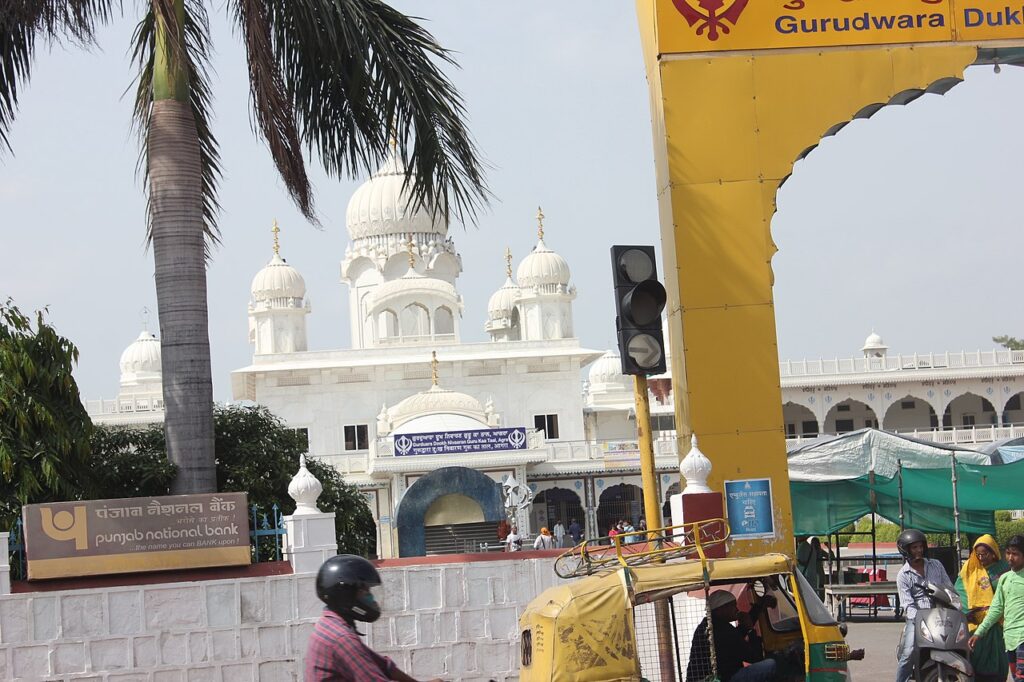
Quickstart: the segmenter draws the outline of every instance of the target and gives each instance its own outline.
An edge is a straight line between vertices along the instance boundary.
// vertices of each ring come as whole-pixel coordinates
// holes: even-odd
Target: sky
[[[782,359],[857,356],[865,336],[876,329],[895,353],[988,349],[994,334],[1024,335],[1018,259],[1024,251],[1018,170],[1023,154],[1024,69],[976,67],[946,96],[927,95],[905,107],[887,107],[869,120],[855,121],[796,164],[793,176],[780,191],[772,232],[780,251],[773,260],[779,346]],[[487,182],[497,199],[476,225],[452,224],[450,231],[465,265],[457,286],[465,300],[462,339],[485,340],[486,299],[504,282],[504,248],[510,246],[517,264],[536,243],[536,207],[544,207],[546,244],[568,259],[577,289],[575,328],[583,346],[605,350],[614,344],[614,316],[608,251],[614,243],[659,243],[648,94],[633,3],[625,0],[524,0],[511,4],[466,0],[395,0],[395,7],[422,18],[441,44],[454,51],[461,68],[449,73],[466,101],[469,125],[490,168]],[[50,322],[81,349],[76,376],[84,399],[116,397],[120,353],[140,332],[149,309],[149,330],[157,330],[152,254],[144,244],[145,198],[136,167],[138,142],[130,126],[134,72],[127,53],[138,6],[129,1],[125,18],[100,31],[94,51],[63,45],[39,51],[10,136],[14,153],[0,153],[1,254],[0,299],[11,297],[24,311],[48,307]],[[220,192],[222,241],[209,268],[209,309],[215,400],[230,400],[230,372],[250,363],[246,311],[252,277],[271,258],[271,223],[280,221],[282,255],[304,275],[313,311],[307,320],[311,350],[349,347],[347,289],[338,280],[347,240],[344,218],[348,198],[365,178],[338,180],[310,164],[322,230],[309,225],[290,202],[262,142],[252,133],[244,55],[221,2],[213,3],[215,130],[225,170]]]

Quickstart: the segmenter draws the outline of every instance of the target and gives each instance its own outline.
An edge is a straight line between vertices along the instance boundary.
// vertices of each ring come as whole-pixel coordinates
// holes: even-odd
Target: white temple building
[[[264,404],[290,426],[307,432],[310,455],[330,463],[365,492],[378,527],[378,555],[388,557],[472,550],[496,541],[496,524],[506,517],[500,483],[511,477],[527,483],[534,497],[517,521],[527,534],[558,520],[585,524],[587,536],[603,535],[620,518],[639,519],[642,507],[631,377],[623,377],[617,352],[587,349],[574,334],[573,307],[577,295],[568,261],[547,245],[543,213],[538,211],[538,242],[514,270],[508,253],[504,283],[499,281],[485,311],[466,311],[456,283],[464,267],[443,219],[426,208],[411,210],[401,162],[394,155],[351,196],[345,220],[350,240],[339,271],[350,296],[351,348],[309,352],[305,320],[311,311],[302,274],[282,257],[275,224],[272,258],[253,278],[248,309],[252,363],[231,373],[233,399]],[[792,441],[872,426],[941,442],[980,443],[1024,437],[1024,351],[1003,350],[911,355],[891,354],[881,337],[872,332],[857,357],[781,362],[783,428]],[[116,400],[87,404],[96,423],[132,423],[161,419],[159,342],[144,332],[121,358],[121,392]],[[650,378],[652,416],[661,500],[678,491],[679,472],[671,376]],[[460,333],[464,323],[483,325],[491,340],[464,344]],[[561,233],[556,226],[549,241],[557,247]]]

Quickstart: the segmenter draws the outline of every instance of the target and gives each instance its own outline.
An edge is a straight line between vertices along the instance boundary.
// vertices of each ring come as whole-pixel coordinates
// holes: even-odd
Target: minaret
[[[312,310],[305,296],[306,289],[303,277],[280,256],[279,227],[275,219],[272,227],[273,239],[273,254],[268,264],[254,276],[251,288],[251,298],[249,306],[249,337],[256,355],[302,352],[307,350],[306,316]]]

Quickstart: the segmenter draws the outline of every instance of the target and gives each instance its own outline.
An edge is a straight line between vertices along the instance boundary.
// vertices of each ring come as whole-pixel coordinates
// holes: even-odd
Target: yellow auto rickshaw
[[[845,682],[850,651],[838,624],[787,555],[771,554],[750,558],[710,558],[705,555],[710,546],[723,544],[729,535],[726,521],[718,520],[638,532],[645,535],[637,539],[619,536],[586,541],[561,556],[555,566],[560,575],[586,576],[545,591],[528,605],[520,620],[520,679],[524,682],[547,681],[658,680],[662,682],[704,682],[720,679],[715,663],[713,625],[707,598],[716,591],[729,590],[742,606],[749,603],[763,606],[750,610],[756,622],[750,623],[763,646],[763,655],[777,662],[776,679],[816,682]],[[710,662],[711,669],[697,669],[696,658]],[[710,647],[711,656],[697,652],[700,646]]]

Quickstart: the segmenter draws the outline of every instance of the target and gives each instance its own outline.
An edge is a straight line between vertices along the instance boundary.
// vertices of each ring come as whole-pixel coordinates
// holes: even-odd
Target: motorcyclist
[[[400,682],[417,682],[414,678],[401,671],[392,660],[373,651],[360,639],[361,633],[356,628],[356,621],[374,622],[381,616],[381,610],[371,590],[382,583],[380,577],[374,566],[364,558],[353,555],[339,555],[327,559],[319,569],[316,581],[317,596],[326,606],[309,639],[305,661],[304,682],[356,682],[394,680]]]
[[[906,621],[897,651],[898,659],[896,682],[907,682],[912,678],[914,670],[913,652],[915,639],[914,620],[919,609],[932,608],[931,599],[928,590],[928,584],[934,584],[937,588],[955,589],[940,561],[926,558],[927,538],[922,531],[915,529],[907,529],[897,537],[897,547],[906,562],[897,575],[896,579],[899,601],[904,610]]]

